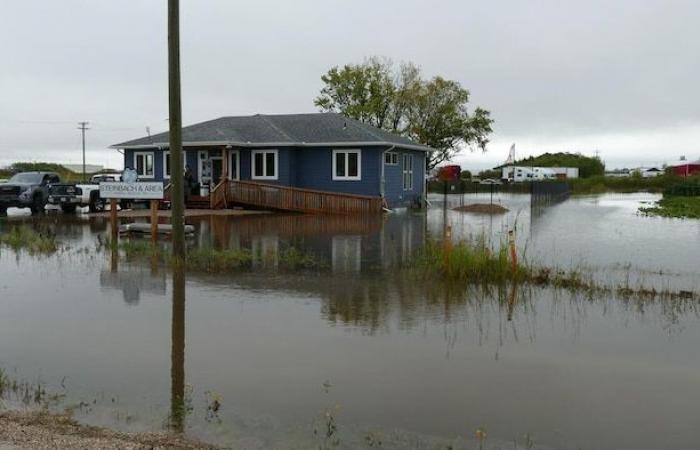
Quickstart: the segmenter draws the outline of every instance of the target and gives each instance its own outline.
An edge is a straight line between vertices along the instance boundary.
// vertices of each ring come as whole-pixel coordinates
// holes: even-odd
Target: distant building
[[[631,174],[629,169],[625,168],[626,169],[617,169],[610,171],[606,171],[605,174],[606,177],[630,177]]]
[[[537,181],[539,180],[579,178],[579,169],[568,167],[548,167],[526,166],[515,166],[509,165],[501,167],[502,171],[502,179],[514,182]]]
[[[693,162],[682,160],[669,166],[675,175],[680,176],[691,176],[700,173],[700,160],[699,160]]]
[[[666,172],[662,168],[656,167],[639,167],[633,169],[630,171],[632,174],[637,173],[644,178],[650,178],[662,175]]]

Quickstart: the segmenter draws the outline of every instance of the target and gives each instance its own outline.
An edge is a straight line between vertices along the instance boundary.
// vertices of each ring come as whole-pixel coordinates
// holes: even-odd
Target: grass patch
[[[11,228],[9,232],[0,235],[0,244],[10,248],[17,252],[24,250],[32,254],[53,254],[59,249],[54,235],[48,231],[44,232],[37,231],[33,228],[26,225]]]
[[[409,270],[418,272],[426,280],[430,279],[440,281],[457,282],[478,285],[504,285],[508,283],[519,283],[537,286],[558,288],[590,295],[616,295],[622,298],[635,297],[649,299],[694,299],[698,297],[697,293],[689,291],[670,291],[641,287],[630,287],[629,285],[611,286],[602,285],[595,282],[592,277],[586,277],[582,272],[575,270],[557,270],[541,267],[535,267],[518,262],[514,266],[505,245],[496,250],[489,249],[482,240],[475,243],[461,241],[451,246],[435,242],[429,243],[417,254],[409,265]]]
[[[683,181],[683,178],[674,175],[666,174],[656,177],[644,178],[639,175],[634,174],[628,177],[593,176],[588,178],[571,179],[567,180],[572,194],[593,194],[609,192],[627,193],[640,192],[644,192],[661,193],[670,188],[677,185]],[[699,179],[700,177],[691,177]]]
[[[700,219],[700,197],[680,196],[674,196],[666,197],[666,196],[653,206],[649,207],[642,207],[638,210],[645,215],[666,217],[675,218],[685,218]]]
[[[251,252],[245,249],[234,249],[220,250],[209,248],[197,248],[199,249],[189,250],[186,255],[186,265],[187,269],[201,272],[214,273],[224,273],[251,267],[253,258]]]
[[[450,280],[463,280],[473,283],[483,284],[492,283],[503,283],[514,279],[519,280],[524,278],[527,274],[527,268],[521,264],[517,264],[514,271],[505,245],[494,251],[488,247],[483,241],[472,243],[462,241],[452,245],[434,242],[428,242],[417,254],[411,265],[412,268],[427,276],[434,276]]]
[[[313,255],[305,252],[295,247],[289,247],[281,251],[256,255],[248,249],[216,249],[209,247],[189,249],[186,254],[186,268],[190,271],[212,273],[224,273],[250,270],[254,268],[259,268],[261,262],[264,267],[274,267],[278,269],[291,271],[320,269],[326,266]],[[152,244],[149,240],[128,240],[120,243],[119,248],[127,261],[137,261],[157,259],[168,266],[172,265],[173,261],[171,249]],[[109,248],[108,244],[105,248]]]

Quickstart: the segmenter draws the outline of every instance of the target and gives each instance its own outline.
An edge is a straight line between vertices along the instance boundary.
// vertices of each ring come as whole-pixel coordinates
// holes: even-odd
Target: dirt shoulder
[[[45,412],[24,412],[8,411],[0,413],[0,450],[30,449],[169,449],[208,450],[218,448],[206,444],[188,440],[179,436],[167,433],[124,433],[102,428],[80,425],[66,414],[53,414]]]

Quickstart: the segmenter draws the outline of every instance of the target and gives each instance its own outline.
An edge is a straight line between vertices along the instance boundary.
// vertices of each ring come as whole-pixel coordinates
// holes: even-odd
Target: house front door
[[[215,187],[221,181],[223,173],[223,158],[219,157],[210,157],[211,165],[212,183],[211,188]]]

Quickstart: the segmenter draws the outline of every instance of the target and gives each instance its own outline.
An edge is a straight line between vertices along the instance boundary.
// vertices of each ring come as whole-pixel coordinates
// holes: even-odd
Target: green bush
[[[659,193],[663,192],[668,188],[681,182],[682,178],[672,175],[666,174],[655,177],[645,178],[640,176],[620,177],[595,176],[587,178],[569,179],[567,181],[573,194],[587,194],[609,192],[629,193],[642,191]]]

